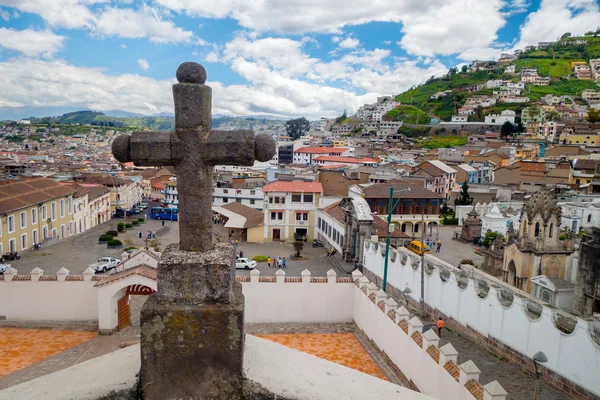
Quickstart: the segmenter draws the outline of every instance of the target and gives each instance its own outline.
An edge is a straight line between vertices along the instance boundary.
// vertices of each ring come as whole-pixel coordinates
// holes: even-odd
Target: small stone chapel
[[[560,214],[555,197],[552,191],[548,189],[540,189],[531,196],[521,211],[519,231],[514,237],[509,237],[508,242],[504,249],[503,265],[502,270],[504,281],[524,291],[531,293],[533,286],[531,278],[541,275],[562,280],[570,280],[573,250],[573,243],[571,237],[563,241],[559,241]]]

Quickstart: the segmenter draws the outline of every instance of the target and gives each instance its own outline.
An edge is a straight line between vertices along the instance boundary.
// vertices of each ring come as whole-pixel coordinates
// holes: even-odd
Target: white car
[[[88,266],[90,268],[96,272],[107,272],[107,271],[117,267],[117,266],[121,264],[121,260],[110,257],[103,257],[98,259],[98,262],[97,262]]]
[[[236,269],[244,269],[248,270],[253,269],[256,267],[256,261],[250,260],[247,258],[237,258],[236,263]]]

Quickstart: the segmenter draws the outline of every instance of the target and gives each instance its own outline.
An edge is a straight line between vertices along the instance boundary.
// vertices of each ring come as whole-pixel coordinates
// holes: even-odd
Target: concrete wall
[[[600,397],[600,345],[591,336],[587,321],[579,318],[573,332],[567,334],[557,328],[555,322],[557,310],[544,306],[540,318],[531,318],[525,311],[525,301],[532,298],[526,293],[518,290],[486,274],[470,271],[477,280],[468,278],[464,272],[441,260],[429,255],[426,257],[425,302],[434,316],[441,315],[457,322],[456,329],[463,329],[485,345],[502,348],[497,351],[508,358],[513,358],[522,368],[533,369],[531,358],[537,351],[543,351],[550,360],[544,365],[548,370],[543,379],[561,389],[563,384],[561,376],[571,381],[575,390],[582,393],[586,390]],[[409,286],[413,292],[409,296],[417,303],[420,298],[420,259],[404,248],[395,250],[395,260],[389,263],[388,283],[400,291]],[[382,245],[366,241],[363,261],[366,271],[381,279],[383,270]],[[500,303],[499,297],[501,291],[513,292],[514,300],[507,306]],[[490,287],[487,296],[478,296],[478,280],[484,280]],[[440,276],[442,269],[449,272],[447,282],[443,281]],[[458,286],[459,276],[464,288]]]
[[[459,383],[420,346],[391,319],[383,312],[379,308],[360,288],[354,286],[354,320],[358,327],[396,364],[403,374],[415,384],[422,393],[439,399],[452,400],[475,399],[464,386]]]
[[[282,270],[278,270],[278,276],[261,278],[258,270],[253,270],[251,277],[238,278],[242,283],[245,300],[245,323],[252,323],[321,322],[333,323],[352,322],[353,310],[353,290],[354,286],[348,278],[343,278],[338,282],[334,272],[330,270],[328,278],[312,278],[306,269],[303,273],[302,278],[294,277],[286,278]]]
[[[51,280],[33,281],[29,280],[17,281],[10,281],[0,280],[0,316],[13,320],[98,320],[98,305],[96,297],[96,291],[93,287],[96,281],[63,281]]]

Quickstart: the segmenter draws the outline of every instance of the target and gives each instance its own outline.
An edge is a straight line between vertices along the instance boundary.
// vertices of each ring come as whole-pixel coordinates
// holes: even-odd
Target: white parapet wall
[[[283,323],[296,322],[317,323],[321,322],[332,323],[341,323],[352,322],[353,312],[353,284],[351,278],[345,277],[338,278],[333,270],[328,271],[326,278],[313,278],[308,270],[303,271],[301,277],[286,277],[283,270],[278,270],[276,277],[260,277],[259,270],[253,270],[250,277],[238,277],[238,281],[242,282],[243,292],[245,299],[245,323]]]
[[[402,372],[423,393],[436,398],[447,400],[472,400],[476,398],[472,393],[484,393],[484,399],[505,400],[506,393],[496,380],[485,386],[479,383],[479,371],[471,360],[460,365],[456,363],[458,354],[449,343],[439,349],[439,337],[432,329],[423,332],[423,323],[416,317],[411,318],[405,307],[398,308],[398,304],[361,275],[353,274],[357,285],[354,291],[354,310],[353,317],[356,324],[390,359]]]
[[[600,397],[600,346],[592,323],[586,320],[567,315],[543,304],[524,293],[488,275],[472,271],[467,273],[431,255],[427,255],[425,273],[425,304],[477,333],[486,340],[508,346],[510,350],[530,359],[537,351],[544,351],[549,361],[543,365],[550,371],[544,378],[560,386],[558,374],[585,390]],[[420,289],[421,274],[420,257],[405,248],[390,251],[388,275],[388,284],[401,291],[409,286],[412,299],[419,302],[421,296]],[[363,265],[365,269],[381,279],[383,272],[385,246],[380,243],[365,241]],[[571,322],[572,328],[570,333],[565,333],[564,321]],[[562,330],[556,326],[563,321]],[[530,311],[537,308],[537,314]]]
[[[18,275],[15,269],[10,268],[4,275],[0,277],[0,316],[12,320],[52,320],[75,321],[93,321],[98,319],[98,306],[95,285],[98,279],[91,274],[83,275],[69,275],[69,271],[63,268],[56,275],[44,276],[43,270],[36,268],[28,275]]]

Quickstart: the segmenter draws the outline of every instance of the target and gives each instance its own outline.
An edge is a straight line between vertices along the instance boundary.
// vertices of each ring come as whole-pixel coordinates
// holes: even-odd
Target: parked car
[[[0,264],[0,275],[3,275],[7,270],[9,266],[10,265],[4,264]]]
[[[248,270],[253,269],[255,268],[257,263],[253,260],[249,260],[248,258],[238,258],[236,261],[236,269],[243,269]]]
[[[117,267],[117,266],[121,264],[121,260],[110,257],[101,257],[103,258],[99,258],[97,262],[89,265],[89,269],[90,268],[96,272],[107,272],[107,271]]]
[[[139,207],[141,210],[145,210],[148,206],[147,203],[143,202],[141,203],[140,203]]]

